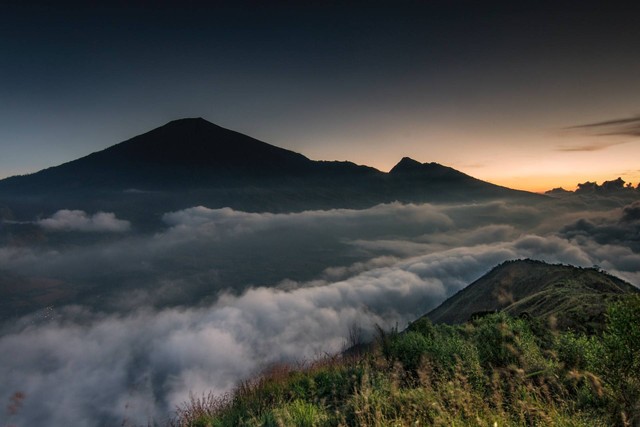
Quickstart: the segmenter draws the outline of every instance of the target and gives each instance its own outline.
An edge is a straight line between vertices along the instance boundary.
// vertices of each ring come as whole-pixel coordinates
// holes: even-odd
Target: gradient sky
[[[410,2],[213,2],[209,5],[147,2],[135,7],[123,2],[75,4],[65,3],[18,5],[0,1],[0,177],[32,172],[89,154],[178,118],[199,117],[316,159],[349,160],[388,171],[404,155],[423,162],[435,161],[499,184],[536,191],[562,186],[573,189],[578,182],[622,178],[635,184],[640,180],[640,28],[636,23],[639,10],[604,4],[541,2],[478,2],[452,1]]]

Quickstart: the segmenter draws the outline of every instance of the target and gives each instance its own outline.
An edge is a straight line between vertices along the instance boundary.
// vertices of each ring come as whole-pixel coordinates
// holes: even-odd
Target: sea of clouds
[[[3,322],[0,332],[0,402],[7,404],[17,391],[25,394],[19,409],[0,414],[0,425],[86,426],[162,424],[191,393],[223,392],[273,363],[309,360],[343,350],[350,328],[358,324],[369,338],[376,326],[402,328],[506,259],[529,258],[588,267],[596,265],[632,283],[640,284],[640,203],[616,206],[554,201],[525,205],[498,201],[478,204],[422,205],[392,203],[361,210],[342,209],[281,214],[245,212],[197,207],[164,214],[165,229],[152,234],[137,233],[135,225],[112,214],[65,210],[34,222],[51,239],[45,244],[0,247],[0,270],[19,275],[57,278],[100,293],[103,302],[56,306],[45,320],[37,313]],[[207,294],[194,302],[184,296],[195,294]],[[60,240],[63,233],[77,237]]]

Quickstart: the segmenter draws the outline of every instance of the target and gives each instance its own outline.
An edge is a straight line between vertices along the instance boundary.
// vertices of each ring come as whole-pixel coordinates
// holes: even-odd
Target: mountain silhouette
[[[569,328],[592,332],[602,328],[607,304],[626,294],[639,292],[638,288],[618,278],[605,273],[595,268],[582,268],[566,265],[555,265],[533,260],[518,260],[506,262],[495,267],[488,273],[454,295],[426,315],[434,323],[461,324],[476,316],[491,312],[504,311],[515,316],[526,315],[550,320],[561,329]]]
[[[220,127],[200,118],[176,120],[151,131],[82,158],[26,176],[15,177],[0,181],[0,190],[5,188],[36,191],[41,190],[50,191],[57,185],[57,189],[89,187],[98,189],[141,188],[148,190],[158,190],[175,187],[220,185],[235,179],[266,178],[277,176],[295,176],[304,174],[314,163],[304,156],[257,140],[242,134]]]
[[[229,206],[237,209],[282,211],[324,208],[361,208],[392,201],[419,202],[462,200],[470,201],[501,197],[539,198],[543,196],[502,187],[476,179],[454,169],[434,163],[421,163],[405,157],[388,173],[349,162],[314,161],[301,154],[272,145],[211,123],[201,118],[189,118],[172,121],[158,128],[82,158],[28,175],[10,177],[0,181],[0,205],[13,209],[18,216],[64,208],[142,211],[153,210],[159,212],[202,204],[211,207]]]
[[[449,167],[444,166],[434,162],[430,163],[421,163],[408,157],[405,157],[390,170],[389,174],[395,177],[423,178],[442,180],[468,180],[473,178],[461,172]]]

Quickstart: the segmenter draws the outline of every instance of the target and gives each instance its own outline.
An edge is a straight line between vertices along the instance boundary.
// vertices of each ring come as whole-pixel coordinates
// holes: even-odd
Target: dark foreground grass
[[[609,306],[604,334],[590,336],[571,332],[557,332],[533,319],[516,319],[504,314],[493,314],[461,326],[432,325],[426,318],[413,323],[403,333],[379,331],[377,343],[372,349],[358,356],[328,358],[297,368],[281,365],[275,366],[255,379],[240,384],[233,392],[220,396],[195,397],[178,409],[173,426],[447,426],[640,426],[640,297],[632,296]]]

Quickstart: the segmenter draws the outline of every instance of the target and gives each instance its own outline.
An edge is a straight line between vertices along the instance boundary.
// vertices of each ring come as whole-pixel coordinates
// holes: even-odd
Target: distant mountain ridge
[[[542,198],[543,196],[510,189],[479,180],[451,168],[434,163],[421,163],[405,157],[388,173],[349,162],[314,161],[301,154],[272,145],[211,123],[201,118],[188,118],[172,121],[158,128],[82,158],[28,175],[11,177],[0,181],[0,204],[28,211],[44,205],[49,209],[64,208],[122,209],[141,202],[147,206],[160,205],[173,209],[201,204],[211,207],[227,206],[247,210],[293,210],[342,207],[361,208],[392,201],[417,202],[459,200],[478,200],[503,197]],[[132,194],[138,194],[138,200],[134,200]]]
[[[555,265],[533,260],[517,260],[504,262],[448,299],[426,315],[432,322],[455,324],[463,323],[476,316],[491,312],[503,311],[515,316],[526,315],[549,320],[562,329],[569,328],[588,331],[599,330],[604,324],[604,316],[606,305],[626,294],[640,292],[638,288],[616,277],[603,272],[595,268],[582,268],[566,265]]]

